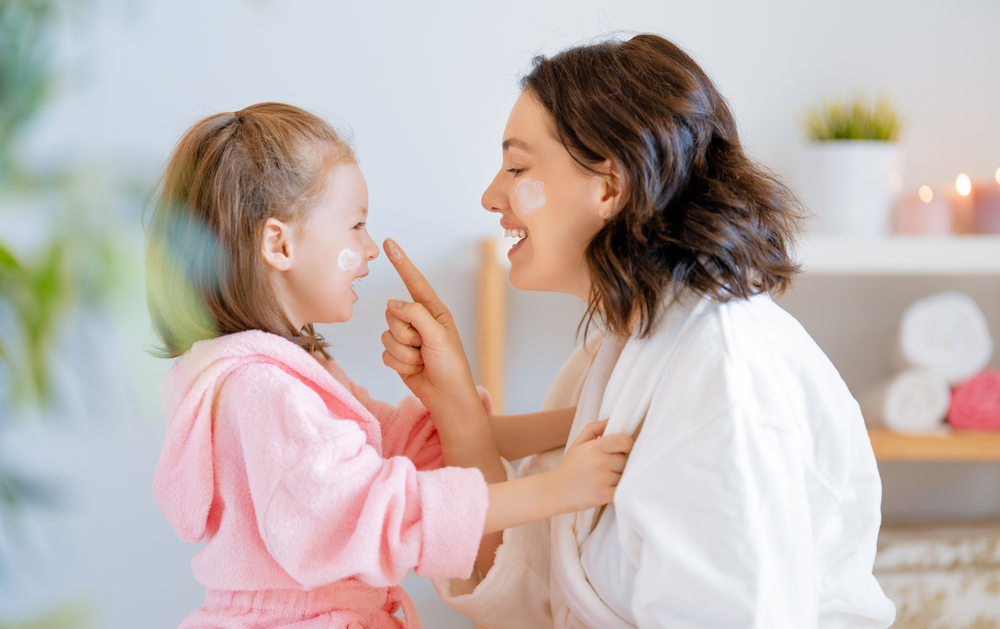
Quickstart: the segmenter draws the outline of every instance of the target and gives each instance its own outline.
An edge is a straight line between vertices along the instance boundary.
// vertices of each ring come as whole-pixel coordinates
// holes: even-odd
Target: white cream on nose
[[[539,180],[526,178],[519,181],[515,186],[513,192],[518,211],[525,213],[530,213],[544,205],[546,201],[544,190],[544,183]]]
[[[361,256],[359,253],[347,248],[345,248],[339,252],[338,259],[338,268],[343,271],[352,271],[358,269],[361,263]]]

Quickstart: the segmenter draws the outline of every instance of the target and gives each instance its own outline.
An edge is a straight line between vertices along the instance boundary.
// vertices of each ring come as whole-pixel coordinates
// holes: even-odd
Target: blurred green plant
[[[28,398],[43,402],[50,399],[50,386],[46,356],[55,326],[68,304],[72,285],[71,275],[66,263],[66,239],[59,237],[50,243],[38,263],[30,266],[19,261],[10,250],[0,242],[0,283],[3,287],[3,299],[12,307],[14,319],[22,330],[22,352],[0,341],[0,359],[6,363],[10,380],[8,404],[12,406]]]
[[[48,99],[54,86],[55,74],[52,68],[52,25],[61,3],[64,8],[67,4],[49,0],[0,0],[0,180],[17,174],[15,157],[17,145],[24,130]]]
[[[849,100],[828,102],[814,107],[807,111],[804,125],[807,137],[813,141],[858,140],[885,141],[889,142],[898,140],[902,127],[902,120],[897,110],[886,99],[870,100],[860,97]]]
[[[67,603],[47,612],[40,616],[32,619],[13,623],[0,622],[0,629],[76,629],[94,625],[93,612],[83,601]]]
[[[125,252],[115,210],[126,206],[139,207],[143,193],[135,183],[95,164],[70,163],[41,170],[24,158],[23,144],[38,115],[56,93],[61,77],[55,64],[59,30],[88,0],[0,0],[0,223],[10,226],[0,233],[0,437],[16,418],[38,410],[43,418],[52,417],[59,394],[52,375],[53,356],[78,315],[106,304],[115,287],[124,279],[124,272],[138,266],[134,256]],[[59,488],[19,472],[8,461],[0,461],[0,527],[11,529],[27,505],[60,506]],[[0,629],[78,629],[95,625],[86,602],[69,602],[33,618],[13,622],[0,619]],[[0,581],[4,576],[4,557],[0,555]]]
[[[32,405],[45,410],[54,400],[50,364],[51,352],[60,332],[60,326],[84,309],[96,307],[122,283],[124,271],[135,267],[135,263],[125,251],[107,210],[116,196],[129,198],[138,194],[128,182],[105,181],[93,168],[76,168],[49,175],[27,186],[0,185],[0,213],[8,213],[27,222],[34,220],[47,232],[37,246],[20,248],[35,250],[19,252],[0,238],[0,361],[7,376],[6,386],[0,387],[0,410],[11,412]]]

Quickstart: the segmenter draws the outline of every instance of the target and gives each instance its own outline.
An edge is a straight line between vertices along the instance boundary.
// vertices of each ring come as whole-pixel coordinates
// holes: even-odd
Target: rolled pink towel
[[[1000,370],[987,369],[965,382],[957,386],[953,391],[952,398],[947,420],[954,428],[974,430],[1000,430]]]

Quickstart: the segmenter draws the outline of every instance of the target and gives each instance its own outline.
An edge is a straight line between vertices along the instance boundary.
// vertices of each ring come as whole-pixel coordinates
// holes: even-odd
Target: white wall
[[[30,141],[32,158],[42,165],[69,160],[95,161],[151,178],[185,128],[202,116],[266,100],[286,101],[315,111],[352,135],[371,190],[370,230],[375,237],[395,236],[425,271],[455,312],[471,353],[476,241],[499,232],[497,219],[479,208],[479,196],[498,166],[500,133],[530,59],[611,31],[653,31],[673,38],[701,62],[731,103],[749,151],[795,183],[802,142],[798,124],[803,108],[823,98],[866,93],[887,94],[907,118],[905,187],[948,184],[960,169],[983,178],[1000,164],[1000,80],[1000,4],[990,0],[807,3],[796,0],[689,2],[662,0],[395,3],[220,0],[100,1],[94,12],[66,24],[59,51],[67,69],[64,91],[39,121]],[[104,422],[25,431],[37,464],[70,483],[79,499],[65,516],[51,516],[41,528],[58,537],[44,561],[25,560],[0,591],[0,618],[10,617],[77,594],[94,599],[100,628],[171,628],[201,599],[186,566],[191,550],[173,538],[148,492],[160,436],[155,409],[155,380],[164,367],[139,352],[149,339],[138,288],[126,310],[139,322],[117,332],[121,348],[100,350],[134,368],[106,372],[109,379],[145,373]],[[578,305],[561,296],[513,296],[509,408],[526,411],[538,403],[558,355],[570,348]],[[354,321],[326,329],[347,372],[385,399],[398,399],[405,390],[379,360],[384,298],[403,294],[387,263],[380,259],[363,285]],[[423,581],[407,581],[430,627],[464,627],[466,623],[441,607]]]

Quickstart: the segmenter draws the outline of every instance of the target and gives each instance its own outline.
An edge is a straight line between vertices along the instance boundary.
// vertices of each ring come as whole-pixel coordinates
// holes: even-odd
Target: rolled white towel
[[[931,432],[943,429],[951,399],[951,390],[945,378],[937,371],[925,368],[916,367],[901,371],[864,399],[862,406],[865,417],[871,422],[880,423],[890,429],[901,432]]]
[[[987,365],[992,355],[993,343],[984,315],[972,298],[960,292],[948,291],[917,300],[907,308],[903,315],[899,331],[898,350],[904,366],[925,367],[936,370],[951,384],[957,384],[975,375]]]

